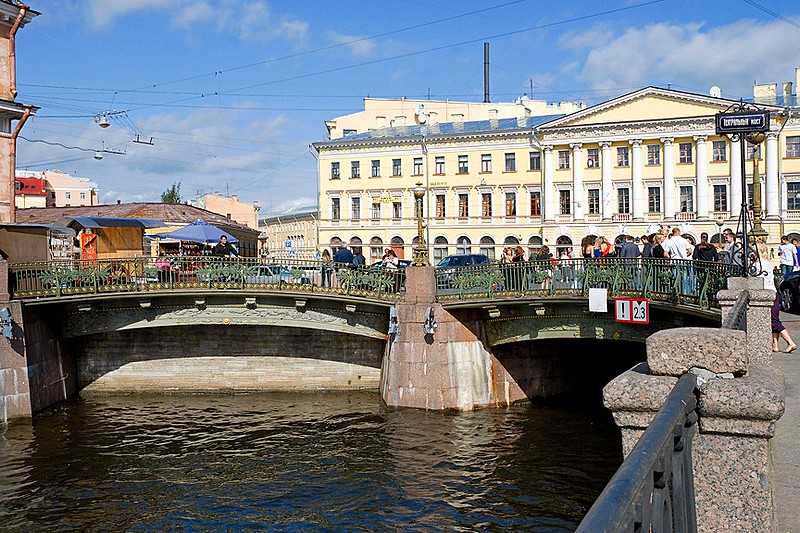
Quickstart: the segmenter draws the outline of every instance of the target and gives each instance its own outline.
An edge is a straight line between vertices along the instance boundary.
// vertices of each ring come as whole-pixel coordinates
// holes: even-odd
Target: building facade
[[[288,258],[303,259],[315,259],[319,251],[318,240],[318,212],[316,210],[301,213],[280,215],[263,219],[258,223],[261,231],[260,242],[262,254],[272,259],[284,259]]]
[[[33,207],[46,207],[48,195],[47,188],[47,182],[43,178],[29,177],[17,177],[15,184],[15,204],[17,209],[21,209]]]
[[[189,204],[224,216],[229,219],[257,230],[258,228],[258,214],[260,210],[260,206],[257,201],[252,204],[242,203],[235,194],[229,197],[223,196],[217,191],[213,194],[208,194],[202,195],[194,200],[190,200]]]
[[[705,231],[715,240],[725,227],[736,231],[743,196],[752,199],[753,146],[744,147],[746,192],[742,187],[742,161],[739,143],[715,134],[715,114],[727,110],[735,102],[718,97],[648,87],[588,108],[562,114],[539,116],[523,113],[514,118],[429,123],[426,118],[412,126],[366,129],[314,144],[319,154],[320,243],[335,245],[341,241],[369,247],[371,260],[380,259],[382,247],[392,246],[408,258],[417,233],[412,190],[419,182],[426,190],[423,209],[429,250],[433,261],[452,253],[481,253],[497,258],[503,246],[521,244],[530,254],[545,244],[555,253],[579,246],[584,235],[602,235],[611,240],[626,234],[638,237],[664,226],[677,226],[697,239]],[[761,205],[769,243],[776,246],[781,234],[800,231],[800,117],[796,108],[766,105],[771,114],[770,130],[760,147]],[[343,131],[347,120],[337,119],[337,131]]]

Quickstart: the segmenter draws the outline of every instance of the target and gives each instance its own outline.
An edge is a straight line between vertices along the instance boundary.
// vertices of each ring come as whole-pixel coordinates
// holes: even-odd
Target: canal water
[[[465,413],[386,409],[377,393],[329,393],[208,396],[133,396],[90,397],[68,402],[32,420],[0,428],[0,531],[147,531],[406,532],[572,532],[622,460],[619,432],[603,407],[586,408],[583,404],[523,405]]]

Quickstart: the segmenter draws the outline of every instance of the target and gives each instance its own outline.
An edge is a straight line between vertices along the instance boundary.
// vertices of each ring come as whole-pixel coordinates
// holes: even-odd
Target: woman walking
[[[782,352],[790,353],[796,350],[797,346],[787,330],[780,320],[780,298],[778,293],[776,292],[774,301],[771,310],[772,348],[773,353],[781,351],[779,347],[779,340],[782,338],[787,344],[787,348]],[[757,245],[758,255],[761,271],[758,275],[764,278],[764,289],[775,291],[775,286],[773,273],[773,266],[769,259],[769,255],[765,242],[758,241]]]

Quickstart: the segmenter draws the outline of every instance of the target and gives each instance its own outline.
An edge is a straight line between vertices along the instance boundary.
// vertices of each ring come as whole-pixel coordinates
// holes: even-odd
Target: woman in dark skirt
[[[788,331],[780,320],[780,295],[776,292],[771,311],[772,349],[773,352],[779,352],[779,339],[782,338],[787,342],[787,348],[782,352],[790,353],[796,350],[797,346],[792,339]],[[773,271],[773,266],[769,260],[766,245],[762,242],[758,242],[757,247],[759,256],[761,271],[761,275],[764,279],[764,288],[770,290],[775,290]]]

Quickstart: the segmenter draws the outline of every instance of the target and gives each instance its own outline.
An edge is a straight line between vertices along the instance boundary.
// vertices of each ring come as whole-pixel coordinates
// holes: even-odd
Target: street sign
[[[288,249],[292,248],[292,242],[290,241],[286,241],[285,243],[285,247]]]
[[[644,324],[649,324],[649,303],[647,299],[639,298],[615,298],[615,320],[621,323]]]
[[[748,133],[765,132],[769,131],[770,121],[770,114],[767,110],[763,112],[747,112],[717,113],[715,118],[716,128],[716,134],[720,135],[738,133]]]
[[[290,250],[289,252],[289,256],[292,257],[294,257],[296,254],[295,250]]]

